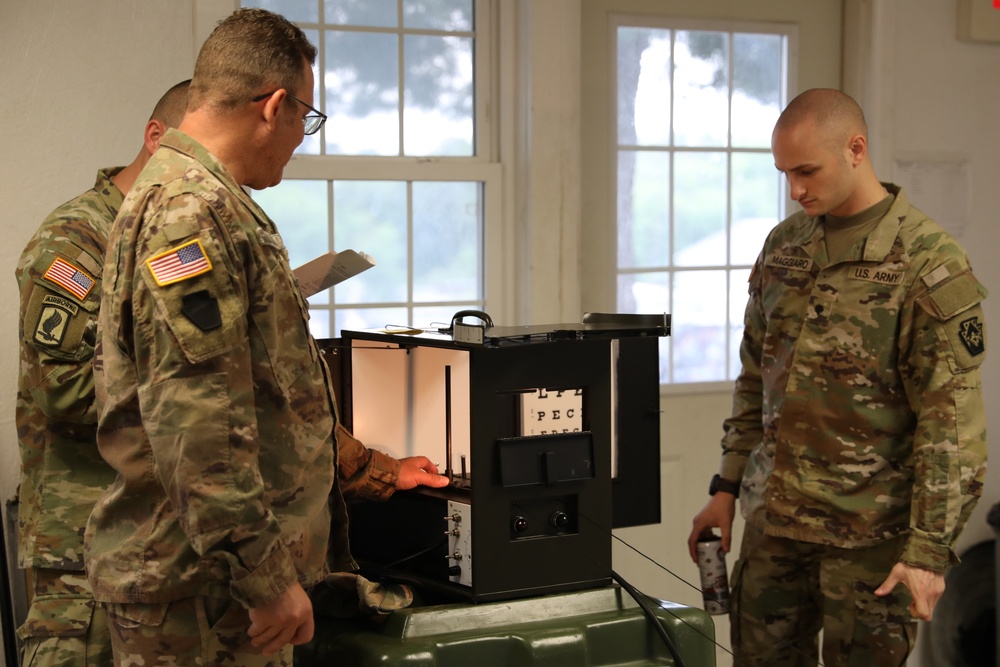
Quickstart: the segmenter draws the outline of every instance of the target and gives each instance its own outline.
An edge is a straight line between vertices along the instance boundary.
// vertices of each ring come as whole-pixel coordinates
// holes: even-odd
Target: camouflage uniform
[[[97,453],[92,361],[95,343],[103,258],[111,225],[122,203],[122,194],[110,179],[120,168],[99,170],[94,187],[50,213],[25,248],[15,271],[20,288],[20,367],[15,415],[23,470],[19,494],[18,566],[32,569],[32,600],[27,619],[17,633],[25,642],[25,665],[110,665],[110,642],[103,610],[96,606],[84,574],[83,534],[90,510],[116,474]]]
[[[952,549],[981,493],[985,475],[986,442],[980,368],[985,355],[984,321],[980,303],[987,293],[972,273],[964,250],[935,223],[911,205],[898,186],[884,185],[895,198],[884,218],[840,263],[827,258],[823,223],[800,212],[772,230],[752,272],[741,354],[743,370],[736,384],[733,414],[724,424],[722,479],[741,480],[741,508],[747,523],[768,538],[824,545],[841,554],[847,549],[873,569],[872,581],[885,576],[896,561],[939,572],[958,561]],[[774,620],[795,606],[785,597],[768,595],[777,608],[759,610]],[[756,575],[742,558],[734,573],[734,591]],[[895,557],[880,563],[868,555],[895,540]],[[911,632],[905,601],[889,600],[907,615],[896,635]],[[733,614],[734,644],[738,643],[738,618]],[[783,558],[775,554],[771,560],[776,567]]]
[[[336,475],[335,406],[328,370],[308,329],[308,313],[276,227],[216,158],[185,134],[170,129],[129,193],[110,240],[100,317],[102,360],[97,366],[98,444],[119,476],[96,505],[87,528],[86,552],[89,577],[97,599],[108,604],[113,633],[138,630],[157,636],[191,615],[190,605],[223,608],[230,597],[244,610],[268,603],[298,580],[306,588],[322,580],[329,570],[356,570],[348,548],[346,507]],[[390,458],[368,451],[357,442],[341,453],[344,476],[371,495],[391,493],[398,469]],[[227,647],[245,663],[264,659],[250,645],[242,625],[242,646]]]

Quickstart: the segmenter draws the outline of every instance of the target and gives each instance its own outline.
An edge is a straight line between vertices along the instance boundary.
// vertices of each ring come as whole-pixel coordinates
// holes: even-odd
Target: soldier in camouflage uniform
[[[95,343],[103,259],[110,228],[127,192],[168,128],[178,126],[186,105],[187,81],[172,87],[159,101],[145,127],[143,148],[129,166],[99,170],[94,188],[57,208],[48,216],[25,247],[15,272],[20,288],[20,364],[16,413],[22,468],[19,496],[18,565],[29,570],[31,601],[27,619],[17,633],[25,643],[24,665],[111,665],[111,647],[104,610],[96,606],[84,573],[83,532],[93,504],[114,478],[114,472],[99,455],[96,442],[96,419],[92,365]]]
[[[878,182],[868,157],[865,121],[857,103],[839,91],[821,89],[804,92],[780,116],[771,139],[774,158],[802,209],[772,229],[752,272],[741,353],[743,368],[735,387],[733,415],[724,424],[722,465],[709,490],[713,497],[694,521],[690,547],[704,531],[719,527],[727,551],[737,495],[747,527],[734,573],[730,614],[735,665],[815,665],[819,654],[816,634],[823,629],[823,665],[902,666],[914,645],[917,619],[929,620],[944,587],[944,571],[958,561],[953,548],[983,489],[987,453],[980,369],[986,351],[981,304],[986,295],[959,244],[910,202],[899,187]]]
[[[96,367],[99,448],[119,475],[90,515],[85,544],[89,578],[96,598],[107,605],[116,665],[292,665],[292,646],[311,639],[314,613],[305,589],[323,580],[330,570],[351,571],[357,568],[348,550],[345,487],[372,498],[424,482],[439,487],[448,482],[424,456],[398,461],[366,449],[338,426],[330,374],[308,329],[308,307],[299,289],[277,228],[242,187],[260,189],[278,184],[284,167],[306,132],[316,132],[326,118],[312,109],[315,50],[300,30],[278,15],[260,9],[240,9],[218,25],[201,49],[190,88],[188,112],[178,130],[169,131],[126,199],[110,239],[100,314],[102,364]]]

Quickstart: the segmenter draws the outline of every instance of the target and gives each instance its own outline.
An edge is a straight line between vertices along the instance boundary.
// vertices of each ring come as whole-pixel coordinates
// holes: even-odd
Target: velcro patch
[[[57,257],[43,275],[43,278],[67,290],[81,300],[85,299],[95,284],[95,280],[80,269],[61,258]]]
[[[935,285],[925,296],[920,298],[921,304],[927,306],[940,320],[947,320],[981,301],[985,296],[982,291],[979,283],[969,270],[957,275],[953,275],[948,279]]]
[[[205,252],[200,240],[196,239],[146,260],[146,264],[157,284],[161,287],[188,279],[208,272],[212,270],[212,265]]]

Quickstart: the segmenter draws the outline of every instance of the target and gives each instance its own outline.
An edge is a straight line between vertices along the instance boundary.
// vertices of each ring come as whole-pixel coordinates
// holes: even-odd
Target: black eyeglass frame
[[[303,117],[304,131],[305,136],[314,134],[320,130],[327,120],[327,116],[318,110],[286,91],[286,95],[302,105],[314,113]],[[252,98],[251,102],[255,103],[265,99],[273,95],[278,90],[275,90]],[[315,128],[310,126],[315,124]]]

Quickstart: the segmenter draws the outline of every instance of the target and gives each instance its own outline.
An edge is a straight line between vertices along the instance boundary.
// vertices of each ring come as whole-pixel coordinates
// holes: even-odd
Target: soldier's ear
[[[151,156],[158,149],[161,139],[168,129],[162,121],[154,119],[150,119],[147,123],[144,134],[144,146]]]

